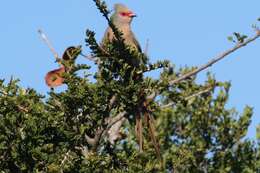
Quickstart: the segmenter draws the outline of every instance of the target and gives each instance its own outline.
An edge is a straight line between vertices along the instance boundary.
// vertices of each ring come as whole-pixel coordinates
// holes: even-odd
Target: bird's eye
[[[122,16],[128,16],[129,14],[130,13],[122,12],[119,14]]]

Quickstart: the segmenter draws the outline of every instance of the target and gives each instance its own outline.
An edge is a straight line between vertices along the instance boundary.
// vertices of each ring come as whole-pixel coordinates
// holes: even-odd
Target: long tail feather
[[[160,148],[157,138],[156,140],[155,130],[154,123],[154,119],[152,115],[146,112],[147,113],[145,113],[148,119],[148,127],[150,138],[151,136],[152,143],[155,149],[157,157],[162,161],[162,157],[160,152]]]
[[[142,132],[143,134],[142,120],[140,114],[138,113],[136,117],[136,121],[135,130],[136,135],[139,145],[139,151],[142,152],[143,150],[143,137]]]

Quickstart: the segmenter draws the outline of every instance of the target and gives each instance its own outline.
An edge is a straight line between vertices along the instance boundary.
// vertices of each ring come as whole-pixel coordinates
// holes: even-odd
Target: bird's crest
[[[130,9],[124,5],[122,4],[118,3],[114,5],[114,9],[116,13],[121,12],[126,12],[130,11]]]

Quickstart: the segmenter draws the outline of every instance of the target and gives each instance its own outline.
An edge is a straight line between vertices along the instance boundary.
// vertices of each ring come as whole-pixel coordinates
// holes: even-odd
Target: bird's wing
[[[133,36],[133,42],[139,52],[143,52],[142,51],[141,47],[139,43],[135,37],[133,32],[131,31],[130,31]]]
[[[101,46],[104,47],[109,43],[111,43],[113,39],[113,32],[111,28],[109,26],[106,30],[101,43]]]

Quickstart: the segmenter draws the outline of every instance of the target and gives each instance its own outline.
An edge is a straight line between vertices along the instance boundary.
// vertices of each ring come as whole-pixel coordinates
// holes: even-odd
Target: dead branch
[[[98,64],[98,58],[95,57],[91,55],[85,55],[81,53],[80,55],[87,59],[91,61],[93,61],[93,62]]]
[[[112,125],[117,125],[115,124],[121,121],[126,121],[124,120],[126,120],[124,116],[125,116],[127,112],[124,111],[124,112],[119,113],[118,115],[108,120],[107,126],[104,128],[102,127],[98,128],[96,132],[94,137],[93,138],[89,137],[86,133],[85,136],[85,138],[88,144],[92,146],[92,150],[95,151],[96,151],[97,148],[99,143],[103,136],[107,134],[109,130],[114,126]],[[118,129],[119,130],[114,132],[116,133],[120,130],[121,126],[123,123],[121,122],[121,124],[118,128]],[[112,138],[114,137],[109,137]]]
[[[103,132],[102,135],[106,135],[107,133],[109,141],[112,144],[114,144],[115,141],[121,137],[121,135],[119,131],[120,131],[121,127],[126,120],[125,115],[128,113],[125,111],[118,114],[118,115],[110,119],[106,128]]]
[[[116,123],[124,118],[126,117],[124,116],[128,113],[125,111],[118,114],[118,115],[112,118],[109,122],[107,126],[108,130],[110,128]]]
[[[122,133],[121,135],[120,130],[122,126],[126,120],[125,116],[124,118],[123,116],[122,118],[112,125],[107,132],[108,136],[108,139],[109,141],[112,145],[115,144],[115,140],[116,141],[121,138],[122,138]]]
[[[111,98],[109,102],[109,110],[111,110],[115,104],[115,103],[117,99],[117,94],[114,94]]]
[[[210,61],[204,65],[194,70],[183,75],[178,78],[171,81],[169,81],[169,85],[173,85],[182,81],[183,80],[184,80],[191,76],[195,75],[200,72],[206,69],[214,64],[219,61],[226,57],[228,55],[241,48],[245,46],[249,43],[254,41],[255,40],[260,37],[260,31],[258,28],[256,31],[256,35],[253,37],[248,39],[241,43],[242,42],[239,42],[232,48],[228,50],[227,50],[219,55],[215,58],[214,58]]]
[[[40,29],[39,28],[38,32],[40,35],[42,39],[47,45],[53,54],[57,62],[59,62],[59,58],[60,59],[58,54],[53,47],[50,41],[46,35],[47,34],[43,34],[45,33]]]
[[[90,137],[86,134],[85,133],[85,138],[88,144],[92,146],[92,150],[95,151],[96,151],[97,148],[102,134],[104,129],[102,127],[97,129],[94,137],[92,138]]]
[[[205,89],[200,91],[185,98],[185,100],[189,100],[195,97],[201,96],[202,94],[209,93],[211,91],[213,91],[211,90],[215,87],[212,86],[210,86]]]
[[[144,52],[145,55],[148,56],[149,43],[149,39],[147,39],[146,42]]]
[[[187,97],[184,99],[187,101],[195,97],[197,97],[203,94],[208,93],[215,87],[213,86],[208,86],[210,87],[206,87],[206,89],[202,90]],[[175,103],[176,102],[171,102],[165,105],[162,105],[161,107],[162,109],[170,107],[174,105]]]

